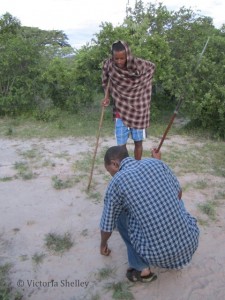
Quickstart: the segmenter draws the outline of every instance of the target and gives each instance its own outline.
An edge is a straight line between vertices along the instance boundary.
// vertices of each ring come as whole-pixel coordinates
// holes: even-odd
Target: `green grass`
[[[44,253],[35,253],[32,257],[32,261],[37,265],[38,265],[43,262],[45,255]]]
[[[23,298],[23,297],[20,292],[17,291],[13,289],[9,278],[9,273],[11,268],[11,264],[7,263],[3,265],[0,265],[0,299],[3,300],[22,300]]]
[[[91,300],[101,300],[101,298],[99,294],[94,294],[96,295],[92,295],[90,299]]]
[[[111,277],[115,274],[115,269],[109,266],[99,269],[99,272],[98,270],[97,276],[98,280],[102,281],[103,280],[107,279]]]
[[[208,187],[208,183],[207,182],[203,180],[198,180],[200,181],[196,181],[194,187],[197,189],[203,189],[203,190]]]
[[[52,168],[56,166],[56,164],[49,159],[45,159],[42,164],[41,166],[44,167],[52,167]]]
[[[198,205],[199,210],[204,214],[208,216],[209,218],[210,219],[214,221],[216,220],[216,208],[218,204],[216,202],[210,201],[205,202],[207,203],[202,203]]]
[[[21,261],[27,261],[29,258],[27,254],[22,254],[24,255],[20,255],[20,257],[19,257]]]
[[[50,233],[45,236],[45,246],[46,246],[48,250],[55,252],[53,253],[61,254],[68,250],[73,246],[73,242],[71,236],[71,234],[67,232],[63,235],[62,235],[55,233]]]
[[[185,184],[182,188],[183,192],[188,190],[193,189],[204,190],[209,187],[212,187],[211,182],[207,182],[206,180],[198,180],[196,181],[192,181]]]
[[[81,235],[85,237],[88,236],[88,229],[84,229],[83,231],[82,229]]]
[[[13,118],[5,117],[0,118],[0,137],[19,138],[23,138],[27,139],[32,138],[55,138],[72,136],[75,137],[84,137],[95,136],[98,132],[99,122],[101,114],[101,109],[100,105],[98,106],[88,107],[81,111],[77,114],[72,114],[65,112],[60,113],[57,119],[49,122],[39,121],[32,117],[17,117]],[[101,136],[113,134],[113,123],[112,119],[111,110],[107,109],[104,114],[103,123],[104,125],[101,130]]]
[[[18,170],[19,172],[23,172],[27,170],[28,169],[28,165],[27,162],[21,161],[17,162],[15,162],[14,167],[14,169]]]
[[[87,193],[88,197],[93,200],[94,200],[95,203],[100,203],[102,199],[102,196],[100,192],[96,191],[92,188],[91,187],[89,191],[87,191]]]
[[[39,150],[35,148],[34,148],[27,150],[20,153],[20,155],[24,157],[26,159],[40,159],[41,156]]]
[[[81,173],[86,175],[90,172],[92,163],[92,157],[91,153],[87,152],[89,153],[82,154],[82,157],[78,160],[74,162],[72,168],[75,173]],[[98,162],[96,157],[95,164],[96,166]]]
[[[96,188],[98,183],[97,177],[101,177],[100,181],[104,180],[105,182],[105,170],[103,162],[103,155],[105,152],[105,148],[104,148],[96,155],[94,165],[93,175],[92,178],[91,187],[88,191],[86,188],[85,192],[87,193],[88,198],[92,199],[95,203],[99,203],[101,201],[102,197],[102,196]],[[72,166],[72,170],[73,170],[76,182],[80,182],[83,179],[87,180],[86,181],[86,185],[87,187],[89,181],[93,162],[93,154],[88,152],[89,153],[85,152],[87,153],[82,154],[80,158],[74,162]]]
[[[37,118],[35,116],[27,116],[27,115],[15,117],[0,117],[0,137],[17,138],[55,138],[72,136],[75,137],[85,137],[96,136],[98,132],[99,124],[101,113],[101,107],[100,103],[103,96],[98,94],[94,103],[89,104],[85,107],[81,108],[77,114],[61,111],[57,108],[52,110],[58,111],[56,115],[54,112],[54,118]],[[151,114],[151,125],[147,132],[151,136],[161,137],[165,131],[172,116],[174,107],[171,107],[165,111],[165,107],[162,109],[156,109],[154,105],[152,105]],[[174,124],[171,127],[167,137],[174,134],[194,136],[197,138],[205,137],[207,139],[211,139],[212,135],[209,131],[205,131],[196,127],[184,126],[180,128]],[[112,107],[110,106],[104,110],[103,124],[101,130],[101,136],[112,136],[114,132],[114,126],[112,118]],[[175,121],[182,116],[181,112]]]
[[[221,199],[225,200],[225,190],[219,190],[215,196],[215,199]]]
[[[67,112],[61,111],[57,118],[48,122],[41,120],[37,120],[33,117],[22,116],[13,118],[9,117],[0,117],[0,137],[19,138],[55,138],[72,136],[75,137],[86,137],[95,136],[98,134],[101,111],[100,100],[95,103],[81,110],[76,114],[72,114]],[[156,121],[151,121],[151,126],[148,131],[151,136],[162,136],[171,117],[172,113],[170,112],[159,117]],[[101,137],[114,135],[114,125],[112,117],[112,107],[107,107],[104,112],[103,123],[101,129]],[[170,135],[178,132],[177,128],[172,126],[170,130]]]
[[[34,178],[38,175],[34,173],[33,172],[30,168],[29,164],[27,162],[19,161],[20,162],[15,162],[14,167],[14,169],[16,169],[18,173],[17,172],[18,177],[22,178],[24,180],[29,180]]]
[[[209,224],[208,220],[205,220],[201,218],[197,218],[198,222],[201,226],[208,226]]]
[[[130,290],[131,285],[126,282],[117,282],[119,283],[114,283],[108,284],[106,288],[111,291],[112,291],[112,299],[123,300],[131,300],[135,299],[131,291]]]
[[[203,173],[221,177],[225,177],[225,148],[223,142],[214,142],[202,139],[202,143],[198,144],[200,141],[193,138],[190,140],[190,144],[186,144],[185,149],[172,145],[169,146],[169,151],[164,151],[162,159],[174,170],[175,170],[177,174],[182,175],[188,173]],[[144,156],[149,156],[149,151],[144,151]]]
[[[10,127],[8,127],[5,131],[5,136],[8,136],[9,137],[13,135],[13,129]]]
[[[52,184],[55,189],[60,190],[69,188],[73,187],[73,186],[75,182],[73,177],[68,177],[65,179],[64,180],[59,178],[58,176],[53,176],[52,179]]]
[[[0,178],[0,181],[5,182],[7,182],[12,180],[15,178],[12,176],[7,176]]]
[[[85,177],[89,177],[91,170],[93,162],[93,153],[87,152],[85,153],[83,153],[81,157],[73,163],[72,168],[73,172],[77,175],[76,176],[81,178]],[[104,168],[103,159],[105,151],[105,147],[101,152],[97,153],[96,158],[95,156],[94,167],[95,175],[98,174],[102,175],[103,174],[105,170]]]
[[[55,156],[57,158],[63,158],[67,160],[68,158],[69,160],[69,156],[70,157],[68,152],[66,151],[62,151],[64,152],[56,153]]]
[[[6,300],[10,299],[10,291],[11,289],[8,277],[9,271],[11,267],[11,265],[10,264],[0,265],[0,299],[6,299]]]

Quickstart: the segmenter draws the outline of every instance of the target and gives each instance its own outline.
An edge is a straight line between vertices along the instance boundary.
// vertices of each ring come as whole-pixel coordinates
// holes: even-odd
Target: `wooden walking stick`
[[[168,125],[163,135],[158,147],[157,147],[156,151],[157,153],[159,152],[162,145],[174,121],[174,120],[178,113],[178,111],[184,99],[184,96],[181,96],[179,100],[174,112],[173,116],[172,116]],[[203,55],[206,49],[207,45],[209,41],[209,37],[200,55],[195,68],[194,72],[195,74],[195,72],[199,66]]]
[[[157,147],[156,151],[157,153],[159,152],[162,145],[174,121],[174,120],[178,113],[179,108],[183,100],[183,98],[180,98],[180,99],[177,105],[173,115],[171,118],[169,123],[163,135],[158,147]]]
[[[90,188],[91,183],[93,174],[94,167],[95,161],[96,156],[99,142],[101,128],[102,126],[104,113],[105,107],[102,105],[101,115],[99,125],[97,137],[95,148],[95,149],[93,157],[91,170],[90,174],[89,179],[87,190],[91,189]],[[109,90],[109,81],[110,81],[109,79],[106,90],[105,95],[107,95]]]

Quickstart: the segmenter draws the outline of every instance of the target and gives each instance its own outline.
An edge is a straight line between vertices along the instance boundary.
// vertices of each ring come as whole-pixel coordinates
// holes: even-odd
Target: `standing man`
[[[153,150],[152,154],[153,158],[138,160],[129,157],[126,148],[119,146],[115,146],[108,149],[104,158],[105,168],[113,177],[106,191],[104,202],[104,207],[100,223],[101,235],[100,254],[108,256],[111,252],[108,246],[108,241],[114,229],[117,228],[127,247],[128,262],[129,266],[126,276],[130,281],[151,282],[158,277],[151,271],[150,267],[155,267],[173,269],[178,269],[182,268],[190,262],[194,253],[198,247],[199,233],[196,219],[187,212],[181,199],[182,193],[180,185],[176,177],[167,165],[160,160],[160,154]]]
[[[133,57],[129,47],[125,41],[118,41],[112,44],[112,57],[104,61],[102,73],[102,83],[105,93],[105,97],[102,102],[102,106],[108,106],[110,103],[110,94],[114,100],[113,115],[115,122],[115,133],[117,144],[125,147],[130,133],[134,143],[134,156],[136,160],[141,160],[143,149],[142,141],[146,138],[146,128],[149,127],[150,115],[150,106],[152,87],[152,78],[155,70],[155,66],[152,62]],[[109,89],[106,88],[109,82]]]

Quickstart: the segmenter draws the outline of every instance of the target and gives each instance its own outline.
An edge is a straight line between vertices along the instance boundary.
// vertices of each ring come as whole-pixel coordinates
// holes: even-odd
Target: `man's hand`
[[[108,98],[104,98],[102,101],[101,105],[105,107],[109,106],[110,102],[110,99]]]
[[[111,252],[110,248],[109,250],[107,243],[106,245],[102,245],[101,243],[100,248],[100,253],[105,256],[109,256],[109,255]]]
[[[152,157],[157,159],[161,160],[161,152],[159,151],[158,153],[157,150],[158,149],[154,148],[152,150]]]
[[[101,240],[100,249],[100,253],[105,256],[110,256],[108,255],[112,252],[111,251],[108,247],[108,246],[107,242],[110,237],[112,233],[113,232],[105,232],[101,230]]]

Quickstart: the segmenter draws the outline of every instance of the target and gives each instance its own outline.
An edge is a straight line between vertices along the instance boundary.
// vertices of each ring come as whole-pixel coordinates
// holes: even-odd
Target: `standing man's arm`
[[[105,96],[103,100],[102,101],[102,106],[106,106],[104,107],[109,106],[110,102],[110,99],[109,90],[106,90],[105,92]]]
[[[100,252],[102,255],[107,256],[111,253],[111,251],[108,247],[108,246],[107,242],[110,237],[112,233],[113,232],[105,232],[101,230],[101,237]]]
[[[161,160],[161,152],[159,151],[158,153],[157,150],[158,149],[154,148],[152,150],[152,156],[153,158]]]

